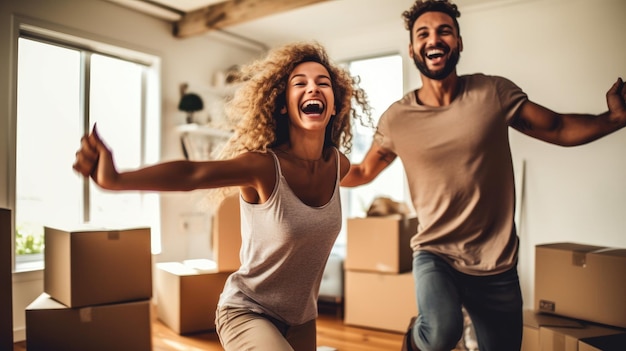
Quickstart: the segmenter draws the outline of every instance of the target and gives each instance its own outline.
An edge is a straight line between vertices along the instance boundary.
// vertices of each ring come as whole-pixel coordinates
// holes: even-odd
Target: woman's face
[[[332,115],[336,114],[335,107],[335,99],[329,72],[323,65],[316,62],[303,62],[295,67],[288,79],[286,91],[287,106],[280,112],[289,114],[290,121],[292,126],[301,128],[307,130],[319,130],[324,131]]]

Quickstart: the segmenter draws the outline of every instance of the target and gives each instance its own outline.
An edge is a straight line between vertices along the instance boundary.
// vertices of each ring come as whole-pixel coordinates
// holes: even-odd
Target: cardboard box
[[[523,334],[521,351],[541,351],[540,334],[540,328],[550,326],[554,327],[573,328],[584,328],[583,324],[576,320],[542,313],[531,310],[523,310]]]
[[[345,262],[346,270],[392,273],[404,273],[412,270],[412,251],[410,247],[410,240],[417,230],[417,219],[413,217],[406,217],[399,215],[380,217],[354,218],[347,219],[347,252]]]
[[[604,336],[595,337],[579,340],[578,345],[578,351],[622,351],[626,350],[626,331],[625,333],[615,334]]]
[[[11,228],[12,220],[11,210],[0,208],[0,279],[3,283],[0,286],[0,350],[13,350],[13,321],[12,298],[12,259],[13,237]]]
[[[68,230],[46,227],[44,231],[45,235],[45,248],[44,291],[58,301],[69,307],[79,307],[146,299],[152,297],[152,268],[150,228],[118,229],[95,229],[90,227]]]
[[[26,308],[26,344],[28,351],[135,351],[150,351],[152,347],[150,308],[150,301],[146,300],[116,304],[112,304],[78,308],[70,308],[54,300],[47,294],[43,293]]]
[[[411,318],[416,316],[418,312],[413,277],[411,272],[399,274],[389,274],[374,272],[346,271],[345,292],[345,317],[344,322],[349,325],[385,330],[389,331],[405,333]]]
[[[239,193],[226,197],[222,202],[215,213],[213,219],[213,238],[212,242],[213,256],[214,261],[217,263],[217,267],[220,272],[232,272],[238,270],[241,264],[240,258],[241,238],[241,229]]]
[[[620,329],[607,327],[595,324],[589,324],[581,328],[542,327],[540,328],[539,337],[541,346],[540,351],[580,351],[578,347],[580,340],[585,340],[585,339],[624,333],[624,331]],[[626,348],[620,349],[625,350]]]
[[[535,310],[618,327],[626,327],[626,260],[626,249],[607,248],[595,246],[570,243],[536,245],[535,266]]]
[[[156,264],[155,280],[157,316],[164,324],[179,334],[185,334],[215,329],[215,313],[220,294],[223,290],[225,282],[231,272],[217,272],[216,268],[204,270],[190,263],[186,264],[179,262],[165,262]]]

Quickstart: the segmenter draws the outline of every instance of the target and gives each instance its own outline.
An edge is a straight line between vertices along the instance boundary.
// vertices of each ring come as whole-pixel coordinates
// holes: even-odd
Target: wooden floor
[[[334,310],[320,310],[317,326],[318,336],[317,335],[318,346],[329,346],[341,351],[385,351],[389,350],[398,351],[401,347],[403,335],[399,333],[392,333],[375,330],[344,325],[341,314]],[[153,342],[153,351],[223,351],[215,332],[209,332],[186,336],[179,335],[160,322],[159,320],[155,319],[152,326]],[[14,351],[26,351],[25,342],[15,343]]]

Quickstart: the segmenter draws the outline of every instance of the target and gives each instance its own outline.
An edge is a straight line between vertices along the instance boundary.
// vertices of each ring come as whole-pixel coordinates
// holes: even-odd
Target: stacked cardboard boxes
[[[347,250],[345,262],[345,324],[405,333],[410,318],[417,315],[417,305],[414,293],[414,286],[412,274],[412,254],[409,243],[417,228],[417,218],[398,215],[380,217],[352,218],[347,220]]]
[[[29,351],[129,350],[136,351],[151,350],[152,342],[151,334],[150,301],[152,294],[151,244],[149,228],[103,229],[84,226],[80,228],[64,229],[45,227],[44,292],[26,308],[26,343]]]
[[[179,334],[188,334],[215,329],[215,313],[218,301],[226,280],[230,274],[238,269],[240,265],[239,252],[241,244],[239,196],[233,195],[224,199],[215,213],[213,223],[213,243],[212,247],[214,260],[204,259],[188,260],[181,262],[164,262],[156,264],[155,282],[156,306],[157,317],[171,329]]]
[[[210,269],[202,268],[187,261],[182,262],[170,262],[156,263],[155,285],[157,300],[157,316],[167,326],[178,334],[187,334],[215,329],[215,313],[220,294],[226,280],[230,274],[229,272],[219,272],[216,268]]]
[[[537,244],[535,254],[535,292],[534,311],[527,311],[524,317],[524,328],[523,351],[582,351],[586,350],[621,351],[626,350],[626,250],[573,243]],[[537,323],[537,318],[544,318],[543,323]],[[544,321],[548,316],[551,318],[549,324]]]

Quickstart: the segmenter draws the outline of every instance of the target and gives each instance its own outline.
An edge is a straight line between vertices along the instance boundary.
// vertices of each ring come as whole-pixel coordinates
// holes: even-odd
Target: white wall
[[[465,49],[460,70],[467,73],[482,71],[508,77],[525,90],[531,100],[559,112],[599,113],[607,111],[605,93],[619,76],[626,77],[626,48],[621,37],[626,31],[626,22],[622,19],[626,11],[626,2],[622,0],[537,0],[513,2],[509,5],[468,12],[461,17]],[[510,132],[513,155],[516,163],[524,160],[526,167],[525,188],[522,206],[520,265],[521,282],[526,306],[533,307],[534,267],[534,246],[541,243],[567,241],[626,248],[626,157],[626,130],[621,130],[589,145],[571,148],[553,146],[524,136],[514,131]]]
[[[522,87],[534,101],[560,112],[601,112],[606,110],[605,93],[618,76],[626,76],[626,48],[624,44],[626,2],[622,0],[502,0],[493,5],[461,7],[460,23],[465,46],[458,73],[484,72],[508,77]],[[0,3],[0,47],[7,48],[0,55],[0,162],[0,207],[9,207],[13,195],[14,141],[14,100],[15,20],[22,17],[67,28],[86,35],[157,55],[162,58],[163,160],[181,157],[178,138],[172,127],[183,122],[184,117],[177,109],[179,83],[189,82],[191,87],[208,84],[216,70],[247,61],[258,53],[222,41],[200,37],[178,40],[172,37],[170,25],[106,2],[95,0],[11,0]],[[525,195],[521,228],[520,271],[526,307],[533,307],[534,245],[545,242],[570,241],[612,246],[626,247],[626,214],[626,159],[623,155],[626,148],[626,131],[620,131],[590,145],[566,149],[536,141],[511,131],[511,143],[515,162],[526,161]],[[419,76],[407,56],[408,35],[399,20],[393,23],[364,23],[364,28],[351,28],[331,42],[322,42],[337,61],[399,51],[406,59],[406,91],[420,86]],[[180,238],[180,218],[183,213],[193,211],[188,194],[168,194],[163,196],[163,252],[156,261],[178,260],[184,258],[187,243]],[[14,326],[18,331],[24,327],[23,308],[42,291],[41,275],[32,274],[14,278]]]
[[[460,74],[480,72],[504,76],[514,81],[527,92],[531,100],[559,112],[600,113],[606,111],[605,93],[619,76],[626,78],[626,48],[623,36],[626,31],[626,0],[503,0],[485,5],[459,7],[462,14],[459,19],[464,46],[458,70]],[[529,138],[511,129],[510,133],[514,164],[525,163],[525,186],[519,235],[521,240],[519,270],[526,308],[533,308],[534,274],[534,246],[541,243],[565,241],[626,248],[626,130],[622,130],[590,144],[572,148],[557,147]],[[376,24],[368,24],[372,31],[366,29],[357,36],[339,38],[335,41],[324,43],[335,58],[340,59],[374,55],[380,52],[401,52],[406,60],[406,91],[420,86],[419,75],[407,55],[408,35],[399,21],[395,27],[378,28]]]
[[[15,139],[15,73],[17,28],[21,22],[45,27],[155,55],[161,57],[162,91],[162,159],[182,158],[179,138],[173,127],[184,122],[184,114],[177,110],[179,95],[179,83],[188,82],[191,90],[210,85],[215,72],[246,61],[259,54],[252,48],[238,45],[226,39],[218,37],[210,40],[205,36],[177,40],[171,33],[171,26],[165,22],[135,12],[115,4],[99,0],[10,0],[0,2],[0,45],[3,49],[0,55],[0,163],[0,207],[10,208],[14,197]],[[155,261],[183,260],[187,247],[185,240],[181,240],[181,213],[196,211],[188,200],[189,194],[163,195],[162,208],[162,253],[155,257]],[[43,286],[41,272],[14,274],[13,285],[14,307],[14,326],[17,341],[23,339],[24,325],[24,308],[42,292]]]

